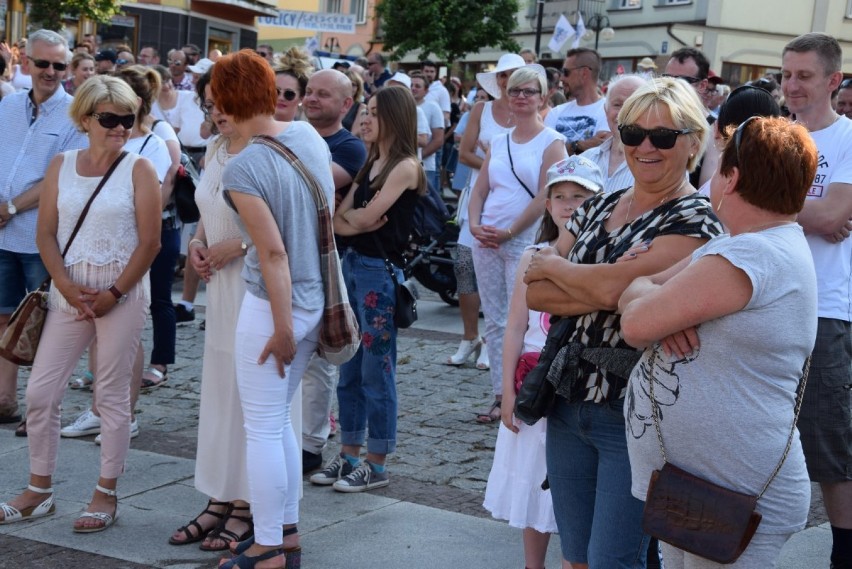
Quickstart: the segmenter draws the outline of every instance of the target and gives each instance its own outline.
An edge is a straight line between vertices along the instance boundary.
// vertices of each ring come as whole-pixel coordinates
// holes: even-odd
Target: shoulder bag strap
[[[511,137],[511,131],[507,135],[507,148],[511,171],[517,180],[532,199],[534,200],[535,196],[524,182],[520,178],[515,171],[512,158],[511,151],[511,145],[510,141]]]
[[[794,412],[794,416],[786,445],[781,458],[777,465],[757,496],[758,501],[763,496],[771,483],[780,471],[791,448],[806,386],[808,380],[811,357],[809,355],[804,364],[802,376],[797,389],[797,397]],[[650,385],[649,392],[652,409],[652,415],[657,435],[661,453],[664,462],[668,462],[663,443],[659,421],[659,410],[658,405],[654,396],[654,378],[653,373],[656,356],[656,350],[653,346],[649,363],[650,374],[649,381]]]
[[[334,251],[336,255],[336,247],[333,234],[333,229],[330,212],[326,198],[316,178],[292,150],[274,137],[263,135],[259,135],[252,138],[250,142],[256,144],[260,144],[271,149],[288,161],[291,165],[304,179],[316,204],[319,222],[320,244],[320,254],[327,254]]]
[[[81,227],[93,201],[100,192],[118,165],[128,153],[127,151],[122,151],[109,168],[101,179],[93,193],[85,205],[69,238],[62,252],[62,257],[64,258]]]
[[[375,232],[374,231],[371,235],[379,251],[382,255],[385,265],[386,269],[389,274],[395,285],[395,286],[399,286],[398,280],[394,270],[393,269],[393,265],[390,260]]]
[[[154,134],[149,134],[146,138],[139,150],[138,154],[142,155],[141,154],[142,152],[147,145],[150,139],[153,135]]]

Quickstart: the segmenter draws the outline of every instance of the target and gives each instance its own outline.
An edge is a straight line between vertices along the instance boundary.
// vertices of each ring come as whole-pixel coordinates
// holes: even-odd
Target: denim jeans
[[[395,450],[397,422],[397,397],[395,379],[397,352],[397,330],[393,322],[395,303],[394,285],[382,259],[362,255],[348,248],[342,255],[342,268],[350,302],[358,318],[362,334],[362,344],[353,359],[342,365],[337,390],[342,445],[363,446],[366,437],[368,453],[389,454]],[[397,278],[402,281],[402,271],[395,268]]]
[[[151,293],[151,312],[153,331],[153,349],[151,354],[150,363],[158,365],[166,365],[174,363],[175,359],[176,327],[176,316],[171,294],[175,271],[180,248],[180,229],[171,227],[164,219],[164,227],[161,232],[161,249],[152,264],[149,272]]]
[[[569,403],[561,396],[548,419],[546,443],[548,479],[550,483],[554,509],[564,559],[572,563],[587,563],[591,569],[645,568],[648,539],[642,532],[641,525],[643,502],[631,496],[631,472],[626,443],[625,425],[623,415],[624,399],[598,404],[589,402]]]
[[[39,254],[18,253],[0,249],[0,314],[12,314],[29,291],[36,290],[49,275],[42,261]]]

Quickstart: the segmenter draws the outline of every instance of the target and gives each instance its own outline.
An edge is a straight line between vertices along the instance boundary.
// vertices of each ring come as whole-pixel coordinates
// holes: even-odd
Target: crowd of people
[[[17,423],[16,435],[29,437],[30,475],[26,491],[0,505],[0,525],[55,514],[54,480],[59,438],[98,435],[102,463],[91,501],[73,523],[75,533],[103,532],[119,518],[118,482],[132,438],[141,431],[133,409],[140,394],[163,385],[175,360],[177,323],[195,320],[194,299],[201,279],[207,296],[195,484],[208,503],[197,516],[171,534],[169,544],[230,553],[219,567],[300,567],[299,507],[302,476],[345,495],[388,486],[397,442],[397,293],[417,206],[429,189],[458,191],[456,273],[464,337],[446,364],[488,370],[491,403],[474,420],[499,425],[484,507],[521,530],[526,568],[543,569],[550,535],[559,533],[563,568],[720,567],[695,552],[651,539],[642,529],[651,473],[671,464],[732,491],[756,496],[762,522],[733,568],[774,567],[784,543],[807,523],[811,481],[820,485],[832,532],[832,568],[852,568],[852,264],[852,82],[842,77],[840,44],[828,34],[809,33],[789,41],[780,55],[781,74],[724,90],[700,49],[675,50],[661,73],[648,57],[632,72],[601,81],[602,59],[592,48],[570,49],[561,69],[542,67],[531,50],[504,54],[468,91],[429,60],[416,71],[391,73],[384,53],[319,71],[301,48],[276,55],[271,46],[206,57],[192,44],[168,51],[164,67],[155,47],[100,49],[89,38],[71,50],[62,35],[40,29],[12,48],[0,44],[0,62],[12,72],[0,91],[0,123],[17,143],[0,148],[0,332],[26,293],[50,280],[49,311],[21,414],[16,395],[18,366],[0,360],[0,423]],[[348,299],[358,320],[363,342],[352,360],[335,367],[316,352],[325,299],[320,227],[332,227]],[[530,426],[515,417],[515,403],[528,373],[543,364],[555,396],[545,418]],[[174,180],[187,160],[199,165],[198,224],[183,224],[175,206]],[[92,390],[92,407],[61,428],[61,402],[66,387]],[[150,314],[154,345],[146,367],[140,334]],[[183,255],[183,298],[175,305],[170,294]],[[334,424],[339,425],[340,453],[323,457]],[[553,343],[567,357],[538,360]],[[87,349],[88,373],[71,377]]]

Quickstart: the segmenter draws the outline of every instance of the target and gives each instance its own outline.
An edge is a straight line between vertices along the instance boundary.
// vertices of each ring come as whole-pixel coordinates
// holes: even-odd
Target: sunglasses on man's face
[[[656,149],[665,150],[673,148],[677,141],[679,135],[692,133],[693,131],[688,129],[676,130],[664,128],[657,128],[648,130],[635,125],[618,125],[621,140],[624,145],[632,147],[640,146],[647,136],[651,143]]]
[[[695,84],[701,81],[699,78],[690,76],[669,74],[664,73],[662,76],[665,77],[683,80],[690,84]]]
[[[113,113],[105,112],[103,113],[92,113],[91,116],[96,119],[101,126],[106,129],[111,129],[116,128],[119,124],[128,130],[132,128],[135,122],[135,115],[131,114],[125,115],[117,115]]]
[[[32,62],[35,67],[41,69],[46,69],[51,66],[57,71],[64,71],[67,67],[67,63],[61,62],[53,62],[46,60],[37,59],[27,56]]]
[[[296,98],[298,94],[294,91],[289,89],[283,90],[278,88],[277,91],[278,97],[282,97],[288,101],[292,101]]]

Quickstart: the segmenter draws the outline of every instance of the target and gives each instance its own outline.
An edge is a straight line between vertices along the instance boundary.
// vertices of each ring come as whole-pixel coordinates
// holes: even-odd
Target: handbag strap
[[[85,205],[69,238],[62,252],[62,257],[64,258],[81,227],[87,215],[93,201],[100,192],[119,164],[128,153],[127,151],[122,151],[111,165],[98,184],[96,188]]]
[[[520,178],[515,171],[512,158],[511,151],[511,132],[509,132],[506,139],[507,141],[507,151],[510,164],[510,168],[513,174],[517,180],[532,199],[534,200],[535,196],[524,182]]]
[[[375,232],[373,232],[372,237],[379,251],[382,255],[385,265],[386,269],[394,283],[395,287],[399,287],[399,283],[391,262]]]
[[[295,170],[301,175],[309,189],[317,207],[321,244],[320,253],[324,254],[336,250],[330,212],[325,195],[317,179],[291,149],[276,138],[265,135],[256,135],[251,139],[250,143],[263,145],[273,150],[288,161]]]
[[[780,471],[786,459],[791,448],[806,386],[808,379],[811,360],[810,354],[804,364],[802,376],[797,389],[797,396],[794,411],[794,416],[785,448],[780,460],[757,496],[758,500],[762,497],[771,483]],[[656,349],[652,348],[649,362],[650,376],[649,380],[650,384],[649,392],[651,401],[652,410],[652,414],[662,457],[664,462],[668,462],[663,442],[659,420],[659,409],[654,394],[654,385],[655,381],[653,372],[656,359]]]

